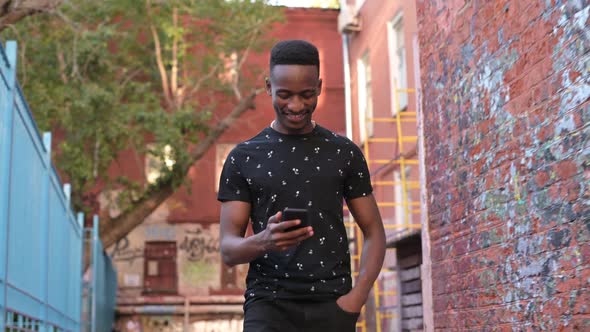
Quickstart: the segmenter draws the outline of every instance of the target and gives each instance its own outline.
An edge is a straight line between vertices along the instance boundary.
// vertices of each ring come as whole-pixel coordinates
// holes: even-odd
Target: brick
[[[435,185],[429,185],[431,233],[440,249],[433,249],[433,256],[439,264],[433,266],[433,275],[444,276],[444,281],[435,282],[433,292],[448,300],[434,309],[435,330],[568,331],[584,326],[588,320],[588,286],[590,282],[590,229],[588,225],[590,190],[587,184],[590,177],[586,160],[590,137],[587,125],[590,117],[587,91],[582,83],[590,80],[590,74],[585,67],[588,47],[585,32],[588,8],[578,1],[499,0],[478,2],[418,1],[421,75],[425,129],[429,133],[425,148],[427,176]],[[464,50],[468,42],[471,51],[467,60]]]
[[[549,182],[550,178],[550,176],[548,172],[544,171],[540,171],[538,172],[537,172],[534,178],[535,182],[538,187],[544,187]]]
[[[578,173],[578,168],[574,161],[570,160],[565,160],[560,162],[555,166],[554,170],[558,177],[558,178],[563,179],[567,179],[571,178]]]

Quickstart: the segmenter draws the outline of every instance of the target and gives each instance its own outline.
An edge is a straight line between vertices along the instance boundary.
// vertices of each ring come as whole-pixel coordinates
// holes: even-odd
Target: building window
[[[362,58],[358,60],[357,69],[358,67],[358,100],[360,135],[361,142],[364,142],[366,138],[373,136],[373,124],[372,120],[373,116],[372,95],[371,88],[371,70],[368,51]]]
[[[404,22],[403,17],[400,13],[395,19],[388,23],[390,65],[391,69],[392,102],[392,114],[396,115],[398,111],[404,111],[408,107],[407,78],[407,66],[405,45]]]
[[[151,241],[145,243],[144,254],[145,259],[144,268],[144,294],[177,294],[177,269],[176,265],[177,249],[176,242],[168,241]]]

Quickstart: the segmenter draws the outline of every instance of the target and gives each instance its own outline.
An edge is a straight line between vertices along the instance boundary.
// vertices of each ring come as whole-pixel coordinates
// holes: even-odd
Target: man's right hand
[[[265,251],[285,251],[291,247],[313,236],[314,232],[311,226],[299,228],[291,231],[285,232],[285,230],[300,224],[302,220],[290,220],[282,222],[282,212],[278,212],[269,218],[266,229],[263,231],[257,234]]]

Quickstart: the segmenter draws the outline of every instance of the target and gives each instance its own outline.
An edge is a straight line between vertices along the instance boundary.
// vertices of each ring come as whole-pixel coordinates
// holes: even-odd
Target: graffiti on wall
[[[132,266],[136,259],[143,258],[143,253],[144,249],[142,245],[132,244],[128,237],[124,237],[116,242],[112,251],[110,255],[114,262],[119,263],[125,263]]]
[[[115,244],[109,250],[117,269],[121,288],[132,289],[139,289],[143,286],[144,266],[144,250],[146,241],[176,241],[178,248],[177,264],[178,290],[180,294],[195,295],[208,295],[211,288],[217,289],[221,288],[221,261],[219,251],[219,225],[215,224],[211,225],[191,224],[172,225],[165,223],[151,223],[141,225]]]
[[[136,259],[144,257],[144,241],[176,241],[175,228],[169,225],[153,224],[154,225],[141,226],[138,228],[143,228],[144,237],[134,236],[136,237],[126,236],[115,243],[110,255],[115,262],[122,262],[132,265]],[[134,240],[131,238],[137,238]]]
[[[186,229],[184,237],[182,241],[179,245],[179,249],[185,251],[188,260],[194,262],[204,260],[209,262],[212,258],[212,254],[219,252],[219,242],[217,237],[212,237],[210,231],[205,231],[200,227],[193,229]]]
[[[190,294],[208,294],[210,288],[219,288],[221,283],[221,263],[219,251],[219,225],[206,225],[195,224],[191,225],[183,225],[183,229],[177,232],[183,235],[178,238],[179,258],[179,288],[184,292]]]

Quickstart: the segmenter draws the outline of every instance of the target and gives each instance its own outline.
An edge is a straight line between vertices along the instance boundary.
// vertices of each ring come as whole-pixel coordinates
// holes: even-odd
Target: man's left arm
[[[374,196],[370,195],[356,198],[346,201],[352,215],[359,226],[363,234],[363,243],[359,274],[355,284],[351,291],[337,300],[338,305],[344,310],[351,312],[359,312],[366,301],[370,291],[381,270],[383,264],[385,253],[385,233],[381,217]]]

